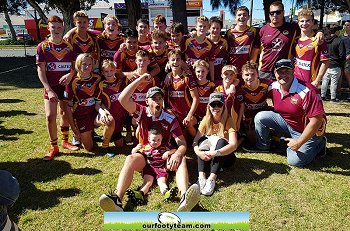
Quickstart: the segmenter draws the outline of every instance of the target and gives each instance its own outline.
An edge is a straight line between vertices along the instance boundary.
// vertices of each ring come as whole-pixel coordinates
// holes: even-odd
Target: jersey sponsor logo
[[[281,38],[277,38],[273,40],[272,43],[273,47],[272,48],[273,51],[280,51],[282,47],[283,43],[283,40]]]
[[[250,49],[250,45],[244,45],[246,46],[241,46],[231,47],[230,52],[230,54],[248,54]]]
[[[84,99],[80,99],[79,101],[79,105],[82,106],[93,106],[95,104],[95,100],[92,96],[91,98]]]
[[[113,102],[117,101],[119,97],[120,93],[118,93],[110,95],[110,101]]]
[[[267,102],[263,102],[261,103],[247,104],[246,105],[247,109],[254,110],[260,109],[264,107],[266,103]]]
[[[282,33],[284,34],[282,35],[288,35],[289,33],[289,31],[288,30],[284,30]]]
[[[223,63],[223,58],[216,58],[214,62],[214,65],[219,65]]]
[[[170,93],[170,97],[179,98],[185,97],[184,96],[184,91],[171,91]]]
[[[117,52],[112,50],[107,50],[101,49],[101,56],[104,57],[113,58],[115,53]]]
[[[71,69],[71,62],[51,62],[47,63],[47,71],[67,71]]]
[[[311,69],[311,61],[301,60],[300,59],[296,59],[296,66],[300,68],[300,69],[309,70]]]
[[[293,97],[291,97],[290,100],[291,104],[297,104],[298,100],[297,98]]]
[[[207,104],[209,101],[209,97],[199,97],[199,103]]]
[[[146,99],[146,93],[133,93],[132,98],[135,102],[144,102]]]

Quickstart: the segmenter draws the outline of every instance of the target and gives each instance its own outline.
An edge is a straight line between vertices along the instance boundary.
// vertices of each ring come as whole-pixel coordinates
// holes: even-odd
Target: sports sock
[[[62,137],[62,142],[68,142],[69,134],[69,127],[67,126],[61,126],[61,131],[62,135],[61,133]]]
[[[57,142],[58,138],[55,139],[50,141],[51,146],[54,147],[58,147],[58,146]]]

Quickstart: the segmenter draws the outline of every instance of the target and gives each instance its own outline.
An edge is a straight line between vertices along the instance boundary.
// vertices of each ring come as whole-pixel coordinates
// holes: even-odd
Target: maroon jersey
[[[176,138],[183,135],[181,128],[175,116],[168,113],[164,111],[162,111],[161,115],[157,118],[151,114],[148,107],[143,106],[139,104],[136,104],[136,110],[133,114],[133,117],[137,120],[139,127],[139,140],[141,144],[148,144],[148,132],[150,128],[155,126],[161,129],[162,134],[163,138],[162,140],[162,144],[169,145],[171,136],[172,137]]]
[[[295,55],[296,61],[294,71],[296,77],[304,82],[308,82],[310,83],[316,79],[320,65],[321,65],[321,61],[328,60],[329,56],[326,42],[320,45],[317,45],[317,42],[314,37],[304,40],[299,39],[296,45],[295,50]]]
[[[169,150],[165,145],[162,145],[157,148],[152,148],[148,143],[147,145],[143,145],[139,152],[146,157],[147,161],[147,162],[150,166],[158,168],[165,167],[166,163],[167,160],[163,160],[162,157],[165,152]]]
[[[152,62],[157,63],[159,65],[160,69],[160,73],[157,75],[160,81],[162,82],[165,78],[167,74],[165,70],[166,65],[168,61],[168,51],[167,47],[164,52],[162,54],[158,55],[155,54],[152,49],[150,49],[148,50],[150,54]]]
[[[74,105],[73,108],[74,116],[79,116],[93,114],[95,110],[95,96],[97,91],[98,85],[101,79],[100,75],[94,74],[88,78],[82,79],[78,73],[73,79],[70,84],[66,86],[65,98],[68,100],[73,101]]]
[[[277,81],[272,83],[269,88],[272,99],[275,112],[279,113],[290,127],[296,131],[302,133],[309,121],[309,118],[314,117],[318,115],[324,115],[324,122],[317,133],[318,135],[322,135],[324,132],[326,120],[322,100],[317,88],[308,83],[302,83],[297,80],[295,77],[289,90],[289,94],[284,96],[280,90],[280,85]]]
[[[74,32],[69,42],[70,42],[73,47],[74,52],[75,50],[76,55],[78,55],[82,53],[91,53],[95,59],[96,57],[97,59],[97,46],[94,38],[88,33],[87,34],[87,38],[85,39],[81,38],[78,34],[77,32]]]
[[[251,51],[253,47],[258,48],[260,47],[260,42],[257,35],[258,32],[256,28],[252,27],[248,27],[246,30],[242,31],[236,30],[238,29],[233,28],[227,31],[226,37],[228,45],[228,54],[229,52],[228,64],[234,65],[237,69],[237,70],[240,75],[242,66],[248,61],[250,60]]]
[[[198,106],[196,110],[196,114],[199,118],[203,118],[205,116],[208,102],[209,100],[209,96],[215,89],[216,88],[215,83],[208,80],[205,84],[201,85],[197,83],[197,87],[199,96],[199,102]]]
[[[260,111],[262,111],[268,109],[267,99],[268,95],[268,89],[269,85],[274,81],[267,79],[258,79],[258,86],[254,89],[249,88],[246,84],[242,86],[243,100],[246,108],[245,115],[246,118],[254,118],[255,115]]]
[[[56,86],[60,85],[59,80],[62,76],[70,72],[72,64],[76,56],[71,45],[63,40],[60,44],[54,44],[50,38],[40,43],[37,47],[36,62],[37,64],[42,63],[46,63],[46,75],[48,82],[50,86]]]
[[[214,50],[214,45],[212,41],[207,38],[201,43],[198,42],[196,38],[188,38],[185,43],[186,47],[185,54],[186,63],[192,67],[192,66],[195,62],[196,61],[200,59],[205,60],[208,62],[211,61],[215,61]]]
[[[109,39],[105,33],[103,33],[98,36],[97,36],[96,40],[98,51],[98,55],[100,67],[102,64],[104,59],[114,60],[113,59],[116,52],[124,41],[123,37],[122,36],[118,36],[117,38],[113,40]]]
[[[213,42],[214,44],[214,55],[215,59],[214,64],[214,79],[215,83],[220,83],[222,82],[221,73],[222,68],[226,65],[227,60],[228,56],[228,45],[226,39],[225,39],[221,37],[220,38],[217,42]]]
[[[160,86],[160,84],[159,80],[155,75],[151,80],[145,83],[140,84],[136,89],[133,94],[132,97],[134,101],[135,102],[144,106],[147,106],[146,101],[146,95],[149,88],[156,86]],[[126,85],[128,85],[139,77],[141,76],[133,72],[133,78],[127,79],[126,80]]]
[[[120,49],[115,53],[114,58],[114,62],[116,63],[117,69],[119,69],[123,71],[124,72],[128,72],[136,70],[137,66],[135,62],[136,58],[136,53],[134,54],[130,53],[128,50],[124,49]]]
[[[259,35],[261,43],[261,51],[259,63],[259,70],[269,72],[273,71],[274,65],[278,60],[283,59],[292,59],[292,45],[296,38],[298,32],[299,34],[299,28],[296,23],[292,23],[284,22],[283,26],[277,27],[271,27],[270,24],[267,24],[260,29]]]
[[[167,47],[168,45],[169,50],[178,49],[183,53],[185,52],[186,48],[186,41],[189,37],[188,35],[184,35],[180,43],[181,44],[175,44],[172,40],[168,40],[167,43]]]
[[[164,85],[165,90],[168,94],[168,100],[170,108],[176,116],[181,123],[182,121],[187,115],[190,110],[192,102],[192,97],[191,99],[190,90],[196,89],[197,84],[192,75],[186,74],[184,71],[181,76],[176,76],[174,77],[172,73],[168,74],[172,81],[170,85]]]
[[[98,86],[98,92],[97,90],[96,100],[100,100],[102,103],[108,110],[112,115],[115,121],[116,121],[115,126],[115,132],[119,132],[122,131],[122,130],[127,113],[126,111],[120,103],[118,99],[121,92],[126,86],[125,85],[125,77],[123,76],[119,76],[119,78],[115,78],[114,80],[110,82],[106,80],[101,81]]]
[[[148,49],[150,45],[151,47],[152,40],[151,42],[151,38],[149,41],[143,42],[138,42],[138,47],[141,49],[147,50],[147,47]]]

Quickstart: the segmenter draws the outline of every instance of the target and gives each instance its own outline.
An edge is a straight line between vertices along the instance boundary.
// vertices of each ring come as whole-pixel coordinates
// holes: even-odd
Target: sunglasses
[[[276,15],[280,15],[282,12],[282,10],[276,10],[278,11],[273,11],[269,12],[270,17],[271,16],[274,16],[276,13]]]
[[[214,102],[209,105],[213,108],[222,108],[223,107],[223,103],[218,102]]]

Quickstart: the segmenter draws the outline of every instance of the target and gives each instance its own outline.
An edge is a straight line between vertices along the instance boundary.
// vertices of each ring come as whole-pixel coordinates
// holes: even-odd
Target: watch
[[[218,150],[216,150],[216,152],[215,156],[221,156],[221,152]]]

